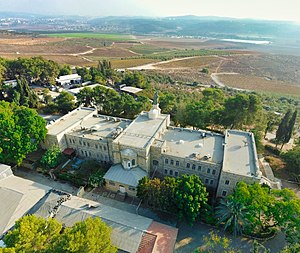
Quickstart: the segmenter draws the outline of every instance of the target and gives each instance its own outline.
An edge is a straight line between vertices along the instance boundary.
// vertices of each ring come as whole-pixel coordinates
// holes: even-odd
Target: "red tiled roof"
[[[76,151],[72,148],[66,148],[63,152],[63,154],[67,155],[71,155]]]
[[[148,233],[144,233],[141,240],[137,253],[151,253],[153,252],[154,244],[155,246],[156,237],[155,235]]]
[[[178,230],[179,229],[166,225],[153,221],[149,228],[148,227],[147,232],[151,234],[156,236],[156,240],[152,252],[159,253],[173,253],[176,241]]]

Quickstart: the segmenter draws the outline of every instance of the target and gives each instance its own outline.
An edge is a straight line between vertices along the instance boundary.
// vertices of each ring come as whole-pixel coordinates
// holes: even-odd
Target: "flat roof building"
[[[80,75],[76,74],[72,74],[70,75],[58,76],[60,77],[56,79],[56,83],[61,86],[65,85],[76,84],[80,84],[82,81],[82,79]]]
[[[51,189],[50,187],[28,180],[18,177],[13,175],[11,168],[7,165],[0,164],[0,225],[0,237],[13,227],[16,221],[20,218],[28,213],[32,207],[42,199]]]
[[[249,132],[233,130],[228,130],[221,134],[208,131],[174,127],[170,126],[170,115],[162,114],[158,102],[158,98],[156,93],[151,111],[140,113],[133,121],[104,115],[98,115],[94,109],[86,108],[80,108],[65,116],[65,121],[55,123],[48,128],[49,134],[53,136],[63,133],[60,137],[61,149],[72,148],[76,150],[78,156],[90,159],[96,159],[105,163],[113,164],[104,177],[107,183],[106,187],[110,190],[121,194],[136,195],[137,182],[146,175],[151,176],[155,173],[159,177],[169,176],[177,177],[183,174],[195,174],[200,177],[210,192],[217,196],[225,196],[233,191],[237,182],[244,181],[249,183],[265,181],[259,169],[255,142],[253,134]]]

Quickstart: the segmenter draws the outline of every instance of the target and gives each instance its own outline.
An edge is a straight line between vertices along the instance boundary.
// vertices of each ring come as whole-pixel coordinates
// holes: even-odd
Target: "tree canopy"
[[[229,195],[225,201],[225,210],[224,205],[222,201],[219,207],[221,211],[217,217],[225,226],[225,228],[229,228],[233,231],[237,228],[248,234],[255,234],[266,233],[272,228],[281,228],[286,234],[288,241],[295,243],[299,243],[300,237],[300,199],[295,196],[294,192],[288,189],[278,190],[270,190],[268,186],[263,186],[257,183],[250,185],[243,182],[239,182],[233,194]]]
[[[59,253],[97,253],[101,252],[106,253],[112,253],[117,251],[116,247],[112,246],[110,237],[111,233],[111,229],[103,222],[98,218],[88,218],[84,221],[75,223],[71,228],[63,228],[62,224],[54,219],[46,219],[32,215],[25,216],[17,221],[13,230],[9,231],[7,235],[4,236],[4,242],[7,248],[1,252],[32,253],[50,253],[54,252]]]
[[[45,139],[47,131],[46,128],[46,123],[44,119],[38,115],[36,111],[22,106],[20,107],[13,104],[7,103],[9,102],[0,101],[0,144],[1,148],[0,157],[0,162],[5,163],[11,163],[20,165],[22,161],[28,153],[35,151],[38,147],[41,141]]]
[[[200,209],[206,205],[207,201],[208,194],[204,185],[199,177],[195,175],[188,176],[183,174],[181,177],[177,178],[165,177],[163,181],[157,178],[151,180],[146,177],[140,180],[137,189],[137,196],[144,201],[151,207],[154,209],[175,213],[178,215],[179,219],[185,219],[191,224],[193,224],[200,213]]]

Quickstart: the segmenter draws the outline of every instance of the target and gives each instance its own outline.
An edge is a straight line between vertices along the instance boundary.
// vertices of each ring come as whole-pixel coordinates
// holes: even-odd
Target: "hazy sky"
[[[187,15],[212,16],[218,16],[244,18],[275,19],[273,20],[290,20],[300,22],[300,0],[0,0],[0,11],[10,11],[49,14],[61,14],[99,16],[123,15],[130,16],[164,16]]]

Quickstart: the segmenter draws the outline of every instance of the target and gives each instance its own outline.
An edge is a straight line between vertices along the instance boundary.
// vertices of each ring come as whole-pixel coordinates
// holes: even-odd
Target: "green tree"
[[[38,147],[41,141],[45,139],[47,133],[45,120],[37,114],[35,110],[10,104],[7,102],[0,101],[0,147],[2,148],[2,152],[0,154],[0,162],[5,163],[16,163],[20,165],[22,161],[28,153],[35,151]]]
[[[197,249],[196,248],[195,253],[239,253],[242,252],[238,249],[237,249],[232,246],[232,241],[225,236],[220,236],[214,232],[210,232],[208,236],[203,236],[203,245]]]
[[[61,66],[59,72],[59,76],[69,75],[72,74],[72,70],[70,66],[66,64],[65,64]]]
[[[285,135],[283,141],[283,143],[288,143],[290,140],[293,134],[294,127],[297,119],[297,110],[295,110],[288,123],[287,130],[286,134]]]
[[[23,217],[17,221],[13,230],[9,231],[7,235],[4,236],[4,242],[8,248],[2,253],[38,253],[54,253],[52,252],[61,253],[96,253],[100,252],[107,253],[112,253],[117,252],[116,247],[112,246],[110,237],[112,228],[110,228],[98,218],[88,218],[84,221],[75,223],[71,228],[63,228],[61,223],[60,223],[54,219],[48,219],[48,220],[31,215]]]
[[[228,196],[227,201],[234,201],[247,208],[247,212],[243,213],[243,217],[246,221],[246,225],[243,229],[243,232],[253,234],[259,234],[263,232],[268,232],[272,228],[281,228],[285,233],[289,241],[300,242],[300,199],[295,196],[294,192],[288,189],[278,190],[270,190],[269,188],[256,183],[249,185],[243,182],[240,182],[232,195]]]
[[[25,216],[17,221],[13,230],[9,231],[7,235],[4,238],[4,242],[6,245],[6,247],[14,249],[17,253],[22,252],[30,253],[39,252],[46,252],[50,247],[53,242],[59,239],[60,235],[60,231],[62,230],[62,225],[54,219],[48,219],[48,220],[31,215]]]
[[[63,233],[58,240],[54,244],[51,252],[62,253],[112,253],[117,252],[117,247],[112,246],[110,237],[112,229],[108,227],[105,223],[98,218],[89,218],[82,222],[78,222],[74,224],[72,228],[66,228]]]
[[[159,104],[161,109],[163,113],[166,113],[171,114],[173,112],[176,102],[176,98],[174,94],[170,93],[162,93],[159,97]]]
[[[65,114],[70,111],[74,109],[75,108],[75,104],[74,99],[75,99],[73,95],[67,92],[63,91],[64,92],[61,92],[59,96],[55,98],[55,103],[59,112]]]
[[[88,87],[84,87],[84,88],[80,90],[78,94],[76,95],[77,99],[79,105],[83,104],[87,107],[92,105],[94,102],[94,94],[93,89],[92,89]]]
[[[261,100],[257,95],[251,94],[250,95],[238,93],[235,97],[229,97],[225,102],[223,114],[224,115],[223,120],[223,125],[228,127],[235,128],[242,128],[243,125],[250,125],[254,124],[257,117],[261,114],[262,110]]]
[[[299,177],[300,175],[300,146],[296,146],[291,150],[287,151],[287,152],[282,154],[282,158],[283,158],[286,164],[286,168],[292,172],[297,176]]]
[[[91,174],[88,180],[88,184],[92,187],[98,187],[104,185],[105,181],[103,177],[105,173],[103,171],[99,170],[99,171],[94,172],[96,173]]]
[[[276,132],[276,146],[277,148],[278,144],[282,144],[282,148],[285,143],[286,143],[285,141],[287,140],[287,136],[289,132],[289,123],[291,119],[292,115],[292,111],[290,110],[288,110],[282,119]]]
[[[219,204],[216,209],[216,218],[218,219],[218,223],[220,224],[224,224],[224,230],[230,229],[233,233],[235,237],[236,236],[242,233],[243,228],[247,222],[246,218],[247,214],[248,214],[247,209],[243,204],[239,202],[234,199],[229,199],[227,200],[221,199]]]
[[[185,218],[191,224],[193,224],[200,213],[201,208],[207,203],[208,198],[208,193],[206,192],[206,188],[199,177],[195,175],[187,176],[189,175],[182,175],[178,180],[178,185],[175,192],[175,199],[177,206],[179,219]]]
[[[55,168],[60,162],[62,157],[60,156],[62,155],[60,150],[58,146],[53,146],[49,148],[42,157],[40,162],[45,168],[50,169]]]
[[[147,177],[143,177],[145,178],[141,179],[138,185],[137,190],[137,196],[144,201],[146,201],[148,205],[155,209],[159,209],[160,207],[160,194],[161,194],[160,190],[161,186],[161,182],[160,179],[156,178],[155,178],[151,180]]]
[[[178,183],[176,179],[172,177],[165,177],[163,181],[161,182],[160,189],[159,205],[161,210],[170,212],[175,213],[177,209],[177,205],[175,199],[175,192],[178,186]]]

